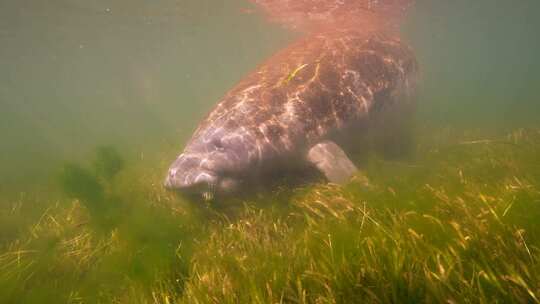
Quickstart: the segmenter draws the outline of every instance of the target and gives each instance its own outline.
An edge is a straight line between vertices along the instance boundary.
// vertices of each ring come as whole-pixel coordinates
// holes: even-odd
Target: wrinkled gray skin
[[[240,184],[242,176],[242,172],[248,169],[248,161],[246,161],[250,144],[246,139],[239,136],[239,133],[232,131],[226,137],[224,129],[218,128],[216,129],[209,129],[195,137],[191,141],[170,167],[165,183],[165,186],[170,189],[174,189],[189,193],[198,193],[202,194],[204,199],[211,199],[216,193],[221,194],[227,194],[235,192]]]
[[[358,133],[356,126],[360,126],[372,115],[396,104],[406,102],[414,87],[417,65],[412,51],[395,36],[376,33],[362,33],[348,30],[314,35],[303,39],[277,54],[242,81],[226,95],[200,125],[183,151],[170,167],[165,183],[167,188],[203,196],[207,200],[216,195],[233,193],[248,181],[258,180],[267,173],[300,164],[311,165],[319,169],[332,182],[332,176],[350,176],[351,172],[330,172],[333,162],[342,168],[352,168],[347,159],[340,146],[334,144],[334,138]],[[319,153],[308,153],[317,145]]]

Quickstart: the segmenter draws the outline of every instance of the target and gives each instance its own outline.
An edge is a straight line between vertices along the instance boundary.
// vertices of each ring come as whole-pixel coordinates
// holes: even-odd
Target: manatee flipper
[[[316,166],[319,171],[321,171],[330,182],[338,184],[343,184],[349,181],[354,174],[358,172],[357,168],[338,145],[331,141],[324,141],[312,147],[307,154],[307,160],[311,163]]]

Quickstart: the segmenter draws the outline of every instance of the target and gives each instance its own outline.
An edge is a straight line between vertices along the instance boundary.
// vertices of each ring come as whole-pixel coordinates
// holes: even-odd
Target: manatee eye
[[[219,151],[221,151],[225,148],[224,147],[221,141],[221,140],[216,138],[217,139],[213,139],[211,143],[214,148]]]

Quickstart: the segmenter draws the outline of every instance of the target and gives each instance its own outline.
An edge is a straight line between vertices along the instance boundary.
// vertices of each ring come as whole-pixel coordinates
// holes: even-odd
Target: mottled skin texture
[[[404,100],[413,89],[417,65],[412,51],[394,35],[343,30],[316,34],[304,38],[278,53],[245,78],[229,92],[200,124],[184,151],[172,165],[165,183],[167,187],[186,191],[205,192],[232,192],[241,180],[262,176],[291,162],[303,162],[308,150],[319,142],[353,131],[357,125],[375,113]]]

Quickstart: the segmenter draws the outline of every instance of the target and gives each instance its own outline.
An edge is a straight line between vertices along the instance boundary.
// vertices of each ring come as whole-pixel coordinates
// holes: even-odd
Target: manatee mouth
[[[189,194],[201,194],[204,200],[213,200],[218,182],[218,177],[210,171],[202,170],[194,170],[181,172],[175,168],[171,168],[165,180],[164,185],[167,189]]]
[[[228,195],[237,191],[241,183],[238,179],[223,172],[217,172],[209,168],[207,160],[201,160],[199,155],[181,154],[170,167],[166,178],[164,182],[164,187],[169,190],[173,190],[189,196],[194,196],[205,201],[213,201],[216,195]]]
[[[241,180],[229,177],[220,178],[208,171],[200,171],[196,174],[178,174],[172,169],[171,169],[164,183],[165,188],[176,191],[194,198],[209,202],[214,200],[216,196],[223,197],[237,193],[240,189],[242,182]]]

